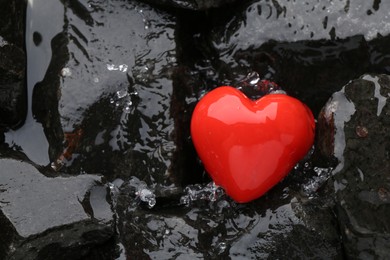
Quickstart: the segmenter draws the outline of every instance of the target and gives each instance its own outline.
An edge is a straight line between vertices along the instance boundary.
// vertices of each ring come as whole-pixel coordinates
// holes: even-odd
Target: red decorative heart
[[[250,201],[263,195],[286,176],[296,164],[300,160],[305,156],[311,147],[314,140],[315,124],[313,116],[309,108],[298,100],[285,94],[269,94],[255,101],[251,100],[235,88],[223,86],[215,89],[203,97],[197,105],[192,116],[191,127],[191,133],[194,145],[205,168],[216,184],[224,188],[225,192],[236,201],[242,203]]]

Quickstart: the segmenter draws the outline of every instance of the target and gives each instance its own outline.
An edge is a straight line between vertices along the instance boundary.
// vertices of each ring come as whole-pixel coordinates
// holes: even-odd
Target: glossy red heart
[[[192,116],[191,125],[191,135],[198,154],[206,169],[216,184],[224,188],[225,192],[237,202],[247,202],[260,197],[285,177],[291,170],[308,152],[312,145],[314,140],[315,124],[313,116],[309,108],[298,100],[285,94],[269,94],[255,101],[251,100],[238,90],[232,87],[223,86],[215,89],[204,96],[196,106]]]

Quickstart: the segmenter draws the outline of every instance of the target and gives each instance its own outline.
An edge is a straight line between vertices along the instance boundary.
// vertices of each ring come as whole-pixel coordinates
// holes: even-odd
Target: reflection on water
[[[390,33],[389,14],[390,3],[386,1],[352,1],[348,0],[332,1],[311,1],[269,0],[265,1],[255,1],[246,8],[245,13],[246,19],[241,21],[235,22],[237,18],[235,16],[225,29],[226,38],[216,39],[216,46],[224,48],[236,50],[244,50],[254,46],[258,47],[269,40],[274,40],[282,42],[294,42],[304,40],[317,40],[326,39],[333,40],[339,38],[344,39],[356,35],[363,35],[367,40],[371,40],[380,35],[386,35]]]
[[[28,0],[26,19],[26,33],[27,71],[28,107],[27,117],[24,125],[19,129],[15,131],[11,130],[5,133],[5,140],[8,145],[18,150],[22,150],[32,161],[38,164],[45,165],[49,164],[49,155],[48,157],[49,144],[45,135],[42,125],[36,121],[31,109],[33,101],[32,96],[33,91],[36,84],[43,79],[49,65],[51,57],[51,41],[54,36],[62,31],[63,27],[63,19],[64,9],[59,0],[47,2],[42,0]],[[41,41],[37,43],[33,41],[33,36],[40,34]],[[52,22],[47,23],[48,19]]]

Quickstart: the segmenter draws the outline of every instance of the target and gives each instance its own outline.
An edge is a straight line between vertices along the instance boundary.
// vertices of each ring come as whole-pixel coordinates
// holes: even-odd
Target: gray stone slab
[[[33,259],[44,251],[49,257],[56,251],[62,252],[65,256],[69,253],[72,247],[81,248],[91,244],[102,243],[113,235],[113,216],[106,198],[105,188],[100,183],[102,177],[91,175],[82,175],[75,177],[63,177],[49,178],[43,175],[33,166],[25,162],[12,159],[0,159],[0,230],[4,233],[10,235],[1,237],[0,257],[8,255],[11,259]],[[49,251],[50,245],[56,245],[57,250]],[[83,251],[76,250],[81,256]]]

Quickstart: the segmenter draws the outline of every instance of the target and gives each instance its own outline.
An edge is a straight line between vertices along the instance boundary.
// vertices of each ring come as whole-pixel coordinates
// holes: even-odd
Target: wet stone
[[[0,119],[0,129],[16,128],[24,122],[27,111],[27,94],[25,80],[25,55],[23,50],[12,44],[4,43],[4,45],[0,45]]]
[[[118,177],[125,179],[135,176],[143,180],[148,184],[181,185],[184,170],[174,170],[179,153],[176,145],[178,125],[173,117],[174,111],[182,111],[173,98],[176,92],[173,77],[177,65],[175,36],[176,18],[171,14],[137,1],[128,2],[118,1],[105,2],[93,1],[86,5],[76,1],[72,4],[64,5],[65,19],[64,31],[52,39],[52,59],[44,79],[34,88],[33,112],[45,128],[45,132],[50,143],[50,157],[54,169],[71,174],[88,173],[100,173],[112,180]],[[46,18],[32,17],[37,20]]]
[[[142,0],[145,2],[158,5],[164,5],[177,8],[181,8],[193,10],[207,10],[207,9],[220,7],[224,5],[229,4],[239,1],[235,0],[183,0]]]
[[[63,177],[49,178],[42,175],[33,165],[18,160],[1,158],[0,163],[1,170],[0,179],[0,228],[2,236],[0,238],[0,258],[19,259],[69,259],[74,256],[79,257],[88,253],[90,249],[105,242],[112,237],[114,232],[113,223],[113,216],[110,205],[107,201],[107,189],[101,183],[101,176],[86,175],[74,177]]]
[[[230,49],[234,52],[239,49],[244,50],[250,47],[257,47],[270,40],[274,40],[280,42],[295,42],[303,40],[320,40],[325,39],[329,40],[342,39],[357,35],[363,35],[367,41],[374,39],[379,35],[387,35],[390,31],[390,27],[388,23],[389,17],[387,11],[390,6],[390,3],[383,1],[373,10],[373,1],[356,0],[358,1],[341,0],[336,2],[321,2],[314,0],[304,1],[306,2],[285,0],[267,1],[258,0],[242,5],[241,9],[245,14],[241,17],[232,17],[229,26],[225,27],[222,35],[226,35],[226,37],[218,37],[222,34],[216,34],[215,39],[217,46],[225,50]],[[367,14],[367,10],[373,11]],[[366,23],[360,23],[363,19]]]
[[[0,132],[10,128],[14,129],[22,125],[25,119],[27,111],[27,96],[25,70],[26,62],[24,47],[24,20],[26,5],[25,1],[0,1],[0,3],[3,7],[0,13],[0,101]]]
[[[2,45],[2,41],[6,41],[16,45],[17,47],[22,48],[24,47],[25,18],[27,1],[14,1],[0,0],[0,4],[2,7],[0,11],[0,46]]]
[[[342,90],[334,94],[322,111],[318,119],[319,129],[319,135],[325,136],[320,140],[319,146],[325,157],[335,156],[339,162],[333,173],[329,186],[336,193],[336,211],[346,253],[349,258],[374,258],[385,259],[390,253],[388,245],[390,241],[390,226],[387,218],[390,213],[389,195],[390,183],[389,143],[390,137],[389,128],[390,130],[390,108],[388,100],[390,96],[390,77],[386,75],[376,75],[366,74],[344,86]]]
[[[216,75],[207,78],[212,78],[216,84],[235,84],[244,78],[252,71],[257,71],[262,79],[266,79],[274,81],[290,94],[305,102],[317,114],[330,96],[341,86],[369,71],[377,73],[389,73],[389,60],[383,50],[387,50],[390,30],[388,23],[390,16],[386,13],[390,3],[381,2],[373,9],[373,3],[362,0],[354,1],[344,0],[335,2],[301,1],[277,0],[279,1],[253,1],[234,8],[225,10],[226,15],[214,19],[210,18],[206,27],[210,28],[206,35],[194,36],[194,42],[203,36],[211,43],[209,47],[201,50],[209,55],[208,59],[212,61],[212,71]],[[373,10],[369,15],[366,10]],[[197,69],[201,68],[200,61]],[[364,20],[364,24],[357,22]]]
[[[181,200],[171,204],[157,202],[153,209],[143,207],[127,194],[122,187],[116,198],[116,211],[119,217],[118,225],[124,250],[123,255],[131,256],[135,258],[162,258],[166,259],[187,257],[203,259],[227,259],[232,258],[255,259],[264,259],[269,258],[282,259],[288,257],[299,259],[305,259],[312,257],[318,259],[333,259],[342,257],[341,245],[337,228],[335,217],[331,209],[332,202],[331,197],[320,196],[310,199],[300,193],[300,185],[292,178],[288,178],[263,197],[255,201],[245,204],[238,204],[219,192],[215,198],[212,194],[209,186],[195,185],[187,188],[187,193],[182,196]]]

